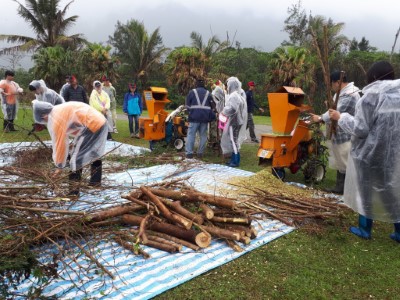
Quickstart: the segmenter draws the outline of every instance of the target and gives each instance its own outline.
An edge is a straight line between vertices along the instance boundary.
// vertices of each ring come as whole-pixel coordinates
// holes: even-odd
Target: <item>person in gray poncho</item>
[[[400,243],[400,156],[397,151],[400,147],[400,98],[400,80],[394,80],[394,70],[390,63],[383,61],[379,61],[371,66],[367,73],[368,85],[361,91],[364,95],[357,103],[354,117],[345,112],[341,114],[334,110],[329,110],[331,120],[338,120],[338,125],[346,131],[352,134],[352,146],[348,163],[344,194],[344,200],[346,204],[359,214],[359,226],[349,228],[352,233],[364,239],[370,239],[373,220],[394,223],[395,231],[389,236],[394,240]]]
[[[47,102],[53,105],[57,105],[61,104],[65,102],[63,97],[52,89],[48,88],[43,80],[33,80],[29,85],[29,90],[34,92],[37,100]]]

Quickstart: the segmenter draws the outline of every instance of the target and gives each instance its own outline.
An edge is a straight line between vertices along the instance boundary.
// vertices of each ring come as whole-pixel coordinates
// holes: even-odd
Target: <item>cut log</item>
[[[145,245],[154,248],[171,253],[175,253],[178,252],[177,248],[168,244],[156,242],[156,241],[149,240],[145,243],[142,243]]]
[[[204,220],[202,216],[195,214],[182,207],[180,201],[176,201],[172,202],[168,200],[164,199],[163,202],[164,203],[168,206],[172,208],[172,210],[173,210],[184,217],[198,224],[202,225],[204,222]]]
[[[250,237],[244,236],[246,237],[240,237],[239,241],[242,243],[244,243],[246,245],[250,244],[251,240]]]
[[[211,237],[203,232],[198,232],[194,230],[190,229],[185,229],[178,226],[166,223],[157,222],[153,222],[147,225],[150,230],[151,230],[163,233],[185,240],[189,242],[197,245],[202,248],[208,247],[211,241]],[[143,218],[138,216],[130,215],[123,215],[122,218],[123,222],[127,224],[139,226],[141,221]]]
[[[251,221],[249,218],[235,218],[221,217],[217,217],[215,216],[210,220],[214,222],[224,223],[241,224],[246,225],[250,225]]]
[[[183,226],[187,229],[190,229],[192,226],[192,222],[185,219],[181,216],[180,215],[171,213],[168,209],[159,198],[150,191],[150,190],[143,186],[139,187],[143,193],[148,197],[150,201],[154,203],[160,211],[163,216],[169,220],[175,223],[179,224]]]
[[[178,244],[180,244],[191,249],[195,251],[197,251],[201,248],[200,247],[196,245],[182,239],[177,238],[173,236],[167,234],[154,231],[147,231],[147,234],[153,236],[157,236],[174,242]]]
[[[203,203],[202,202],[199,206],[199,207],[202,211],[202,214],[208,219],[212,219],[214,216],[214,211],[207,205]]]
[[[178,250],[176,251],[181,251],[182,249],[182,245],[169,239],[166,239],[162,237],[155,235],[148,234],[148,232],[146,232],[147,240],[158,242],[159,243],[164,243],[173,246]],[[130,229],[129,232],[134,233],[132,234],[138,235],[139,233],[139,231],[134,229]],[[145,242],[142,243],[145,244],[146,244],[147,241]]]
[[[231,231],[239,233],[241,238],[242,237],[246,236],[247,232],[244,227],[245,226],[235,226],[234,224],[220,223],[213,223],[215,226]],[[250,235],[250,228],[248,228],[248,232]]]
[[[232,209],[236,208],[236,202],[232,199],[216,196],[212,196],[202,193],[194,191],[176,191],[166,190],[151,188],[150,191],[155,195],[162,197],[180,201],[185,202],[204,202],[220,207],[228,208]]]
[[[239,246],[235,241],[226,239],[225,241],[229,247],[233,249],[236,252],[242,252],[245,250]]]
[[[98,222],[111,218],[118,216],[142,209],[142,207],[138,205],[121,205],[123,206],[119,206],[107,209],[88,216],[85,218],[90,222]]]
[[[237,232],[235,232],[227,230],[213,226],[202,226],[202,228],[212,235],[217,237],[229,239],[239,241],[240,239],[240,234]]]

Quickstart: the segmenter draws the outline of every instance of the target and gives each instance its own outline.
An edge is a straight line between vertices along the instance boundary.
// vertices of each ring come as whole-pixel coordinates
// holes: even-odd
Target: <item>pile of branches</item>
[[[181,251],[184,246],[194,251],[198,251],[209,246],[213,237],[223,241],[236,251],[243,251],[243,245],[249,244],[251,240],[257,236],[257,231],[252,225],[259,219],[276,219],[288,225],[295,226],[308,222],[337,216],[341,210],[335,199],[309,197],[301,194],[290,195],[269,190],[267,183],[257,187],[247,184],[240,186],[241,190],[229,198],[200,192],[185,184],[183,178],[153,185],[146,185],[130,190],[125,189],[117,205],[111,199],[88,203],[82,200],[58,197],[56,192],[65,189],[65,180],[51,178],[51,167],[39,168],[47,165],[45,161],[24,158],[18,154],[17,163],[12,166],[0,168],[0,261],[12,261],[16,257],[26,257],[27,251],[32,252],[34,258],[41,255],[42,246],[54,249],[51,263],[43,265],[37,260],[22,269],[22,273],[13,272],[12,264],[8,267],[0,264],[0,282],[18,283],[22,277],[29,277],[32,267],[40,267],[45,276],[55,278],[61,276],[63,269],[79,274],[79,278],[86,277],[90,279],[90,271],[93,265],[108,277],[115,278],[115,274],[100,261],[96,248],[100,242],[114,242],[136,255],[140,255],[147,259],[151,256],[140,246],[144,245],[172,253]],[[85,211],[78,211],[71,209],[75,204],[85,204]],[[81,266],[79,261],[82,256],[92,264]],[[175,177],[190,167],[184,165],[174,175]],[[25,165],[37,160],[38,168]],[[259,181],[252,178],[248,178],[251,182]]]
[[[340,216],[346,207],[339,203],[337,199],[333,198],[319,197],[303,197],[274,194],[265,189],[252,188],[251,190],[253,193],[249,196],[249,200],[243,203],[243,206],[254,209],[270,218],[278,220],[287,225],[297,227],[317,221]]]

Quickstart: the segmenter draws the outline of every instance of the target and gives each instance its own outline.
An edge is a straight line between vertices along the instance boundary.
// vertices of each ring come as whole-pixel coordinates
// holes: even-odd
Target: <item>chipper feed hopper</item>
[[[154,148],[156,142],[165,142],[165,144],[174,146],[176,150],[181,151],[184,147],[185,141],[184,139],[187,134],[187,126],[186,117],[184,113],[185,107],[182,105],[170,114],[164,109],[165,105],[171,102],[167,97],[168,93],[167,89],[160,87],[150,87],[149,89],[144,91],[143,93],[148,112],[148,117],[139,117],[139,128],[140,138],[150,141],[150,149]]]
[[[321,159],[322,155],[321,151],[325,151],[325,147],[320,144],[320,139],[314,136],[313,131],[310,127],[309,122],[299,118],[301,112],[307,111],[311,109],[309,106],[303,104],[304,98],[304,93],[301,88],[284,86],[274,92],[267,95],[269,104],[273,134],[262,134],[260,146],[258,150],[259,164],[266,164],[271,165],[273,174],[283,180],[285,177],[285,168],[289,168],[292,173],[296,173],[299,169],[303,170],[306,180],[317,182],[321,181],[325,175],[325,165]]]
[[[159,87],[151,87],[143,92],[144,100],[145,100],[148,112],[148,117],[139,117],[139,128],[140,138],[151,141],[156,141],[164,139],[166,135],[166,125],[165,120],[168,116],[168,112],[164,110],[165,105],[171,102],[167,97],[168,93],[167,89]]]

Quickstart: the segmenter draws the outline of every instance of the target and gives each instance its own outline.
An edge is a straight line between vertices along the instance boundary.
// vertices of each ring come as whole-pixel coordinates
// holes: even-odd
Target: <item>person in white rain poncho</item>
[[[220,148],[220,143],[221,135],[222,131],[218,128],[218,118],[219,113],[221,113],[225,105],[225,99],[226,95],[224,90],[224,86],[220,80],[217,80],[213,87],[212,94],[213,100],[215,104],[215,110],[217,117],[216,121],[210,121],[209,126],[209,145],[213,145],[212,146],[214,150],[219,150]]]
[[[400,243],[400,156],[398,152],[400,148],[400,80],[394,80],[394,71],[389,62],[381,61],[372,65],[367,73],[368,85],[362,90],[363,96],[357,103],[354,117],[347,113],[339,113],[334,110],[329,110],[330,118],[338,121],[338,126],[352,134],[352,146],[348,163],[344,194],[344,202],[359,214],[359,226],[350,228],[351,232],[359,237],[367,239],[371,238],[371,232],[373,220],[377,220],[394,223],[395,231],[389,236],[394,240]]]
[[[34,92],[37,100],[47,102],[53,105],[56,105],[61,104],[65,102],[62,96],[57,93],[53,90],[47,87],[44,81],[42,80],[33,80],[29,85],[29,90]]]
[[[227,90],[228,94],[225,106],[220,115],[220,121],[227,122],[223,128],[223,132],[221,140],[221,148],[224,155],[231,154],[231,159],[227,164],[232,167],[238,167],[240,163],[240,149],[241,145],[246,138],[247,110],[247,106],[245,97],[241,93],[242,90],[240,81],[235,77],[230,77],[227,81]]]
[[[91,162],[91,170],[90,185],[100,185],[102,174],[102,161],[99,159],[105,154],[105,147],[108,129],[107,121],[103,115],[95,109],[85,103],[74,101],[68,102],[55,106],[49,103],[36,100],[33,100],[33,113],[35,122],[39,124],[47,125],[48,130],[52,141],[53,155],[53,160],[57,168],[53,176],[57,176],[66,165],[69,156],[69,165],[71,170],[69,178],[71,186],[69,196],[75,196],[79,195],[79,190],[75,185],[81,180],[82,168]],[[69,140],[70,136],[74,139],[70,146]]]

